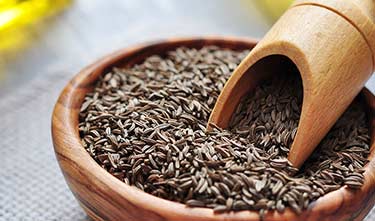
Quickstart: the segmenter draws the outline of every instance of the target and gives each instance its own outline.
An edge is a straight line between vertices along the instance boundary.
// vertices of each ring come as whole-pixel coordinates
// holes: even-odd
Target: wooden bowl
[[[86,151],[82,145],[78,130],[78,116],[80,108],[86,93],[92,90],[98,77],[109,70],[114,66],[129,66],[141,62],[147,57],[154,54],[162,54],[181,46],[192,48],[198,48],[208,45],[214,45],[237,50],[253,48],[257,41],[249,39],[212,37],[196,38],[171,39],[155,43],[124,49],[102,58],[84,69],[73,78],[62,92],[56,104],[52,118],[52,132],[53,142],[57,158],[68,185],[82,207],[90,217],[96,220],[117,220],[121,221],[128,220],[142,220],[146,221],[155,220],[184,220],[189,221],[228,220],[239,221],[247,220],[251,221],[260,220],[259,213],[255,211],[245,211],[214,214],[212,209],[202,208],[188,208],[183,204],[156,197],[123,183],[99,166]],[[289,221],[294,220],[359,220],[363,219],[373,206],[375,202],[375,162],[374,155],[375,141],[375,96],[365,88],[360,95],[369,112],[369,122],[371,129],[371,152],[365,173],[365,183],[360,190],[349,190],[343,187],[324,196],[319,199],[300,215],[296,215],[289,208],[284,213],[268,212],[264,219],[268,221],[279,220]]]

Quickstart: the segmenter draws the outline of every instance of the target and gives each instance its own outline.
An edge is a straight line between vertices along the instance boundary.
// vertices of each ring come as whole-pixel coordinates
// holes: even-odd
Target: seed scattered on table
[[[286,157],[297,131],[302,101],[302,88],[299,76],[294,69],[284,70],[274,78],[264,83],[242,99],[232,119],[228,130],[223,130],[213,125],[213,131],[209,132],[205,131],[208,118],[217,98],[225,83],[234,69],[247,54],[249,50],[235,51],[212,46],[199,49],[179,48],[168,53],[165,57],[151,56],[142,63],[128,68],[114,68],[100,79],[92,93],[87,94],[81,108],[79,129],[84,147],[97,162],[110,173],[127,184],[132,185],[155,196],[183,203],[191,207],[207,207],[219,212],[234,210],[259,210],[263,216],[269,209],[283,212],[287,206],[299,213],[320,196],[344,186],[355,189],[360,188],[364,182],[363,167],[367,162],[369,151],[369,131],[364,110],[359,101],[355,101],[334,126],[299,172],[291,166]]]

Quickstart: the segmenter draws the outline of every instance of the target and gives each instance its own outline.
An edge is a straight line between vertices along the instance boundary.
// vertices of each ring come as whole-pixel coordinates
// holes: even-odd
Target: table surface
[[[50,119],[54,103],[59,93],[68,80],[83,67],[100,57],[115,50],[142,42],[178,36],[228,35],[261,38],[269,28],[270,24],[250,1],[210,0],[203,1],[199,0],[180,1],[174,0],[132,0],[113,1],[91,0],[77,0],[64,12],[44,22],[42,27],[36,28],[28,35],[32,36],[32,43],[20,50],[5,54],[0,54],[0,201],[0,220],[29,220],[33,221],[68,220],[88,220],[66,185],[57,164],[53,151],[50,135]],[[375,91],[375,80],[374,75],[367,84],[371,91]],[[365,219],[375,220],[375,211]]]

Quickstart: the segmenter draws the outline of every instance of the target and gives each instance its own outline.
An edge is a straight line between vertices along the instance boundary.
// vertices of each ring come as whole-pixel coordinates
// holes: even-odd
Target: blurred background
[[[88,220],[66,186],[54,156],[50,134],[50,118],[54,104],[60,92],[69,79],[81,69],[105,54],[138,43],[171,37],[212,35],[237,36],[251,37],[260,39],[267,31],[292,1],[288,0],[192,0],[186,1],[168,0],[19,0],[0,0],[0,152],[0,220]],[[367,85],[374,93],[375,89],[375,80],[373,76]],[[370,214],[367,219],[372,221],[375,217]]]

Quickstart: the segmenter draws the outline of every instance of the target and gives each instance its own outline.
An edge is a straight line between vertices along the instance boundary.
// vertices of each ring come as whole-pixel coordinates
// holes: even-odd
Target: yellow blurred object
[[[294,1],[292,0],[256,0],[257,5],[260,7],[273,22],[277,20],[291,4]]]
[[[6,51],[10,49],[15,49],[22,48],[26,43],[28,38],[27,27],[44,18],[54,14],[62,9],[69,4],[72,0],[0,0],[0,52]]]

